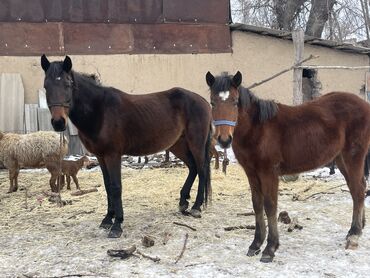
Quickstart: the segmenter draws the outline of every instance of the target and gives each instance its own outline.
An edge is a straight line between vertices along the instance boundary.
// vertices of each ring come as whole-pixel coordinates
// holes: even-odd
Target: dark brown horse
[[[209,71],[205,77],[211,91],[211,104],[213,108],[213,116],[216,127],[215,135],[222,146],[227,148],[231,143],[237,159],[244,169],[249,181],[255,213],[256,227],[254,239],[249,248],[248,257],[258,254],[266,236],[266,228],[264,220],[264,209],[268,220],[268,232],[267,245],[262,254],[261,262],[271,262],[279,245],[277,222],[278,179],[279,175],[294,174],[313,169],[324,165],[333,160],[337,163],[338,167],[345,178],[353,200],[353,214],[351,227],[347,236],[347,247],[352,248],[356,246],[359,237],[365,224],[364,205],[365,192],[364,167],[364,159],[370,143],[370,105],[355,95],[347,93],[330,93],[310,102],[295,107],[259,99],[248,90],[240,86],[243,77],[239,71],[234,76],[222,75],[215,78]]]
[[[199,184],[196,198],[190,214],[196,217],[200,217],[201,206],[207,199],[210,188],[210,168],[209,149],[211,138],[211,110],[207,101],[195,93],[179,88],[175,88],[162,92],[143,95],[129,95],[111,87],[103,87],[90,76],[72,71],[72,60],[67,56],[64,61],[50,63],[44,54],[41,58],[41,64],[45,74],[44,84],[47,101],[52,117],[51,121],[53,128],[57,131],[65,130],[68,117],[78,129],[79,136],[86,149],[97,156],[103,175],[108,203],[108,211],[102,222],[100,227],[110,229],[109,237],[120,237],[122,232],[121,225],[123,221],[121,174],[121,158],[123,154],[138,156],[146,155],[168,149],[183,161],[189,167],[189,174],[180,193],[179,207],[181,212],[185,213],[188,207],[191,187],[197,175],[199,176]]]

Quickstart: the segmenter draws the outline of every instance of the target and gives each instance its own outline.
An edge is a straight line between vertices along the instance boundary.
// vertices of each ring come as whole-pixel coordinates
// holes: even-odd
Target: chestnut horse
[[[78,129],[79,137],[88,151],[96,155],[103,174],[104,183],[107,194],[108,210],[100,226],[110,230],[108,237],[120,237],[122,232],[121,225],[123,221],[121,174],[121,158],[123,154],[138,156],[147,155],[168,149],[183,161],[189,167],[189,174],[180,193],[179,210],[186,214],[189,203],[190,191],[197,174],[199,178],[199,184],[196,198],[190,214],[196,217],[200,217],[201,206],[206,202],[210,191],[210,165],[209,150],[211,139],[212,124],[210,107],[207,101],[199,95],[181,88],[176,88],[166,91],[144,95],[130,95],[111,87],[102,86],[90,76],[72,71],[72,60],[67,56],[64,61],[50,63],[44,54],[41,58],[41,65],[45,73],[44,86],[46,90],[47,103],[51,113],[51,121],[53,128],[57,131],[65,131],[68,117]]]
[[[279,239],[277,223],[278,176],[298,173],[326,165],[330,161],[334,160],[345,178],[353,200],[353,214],[351,227],[347,235],[347,248],[354,248],[365,224],[364,203],[366,185],[364,178],[364,160],[368,150],[370,141],[370,105],[354,94],[333,92],[325,95],[317,99],[298,106],[290,106],[259,99],[247,89],[241,86],[242,76],[238,71],[234,76],[222,75],[215,78],[209,71],[206,75],[206,79],[211,91],[211,101],[214,123],[216,127],[215,135],[222,147],[229,147],[231,143],[237,159],[243,168],[248,178],[252,194],[252,200],[255,213],[256,228],[253,243],[249,246],[248,257],[258,254],[266,236],[266,228],[264,218],[264,210],[267,216],[268,224],[267,245],[262,253],[261,262],[271,262],[279,245]]]

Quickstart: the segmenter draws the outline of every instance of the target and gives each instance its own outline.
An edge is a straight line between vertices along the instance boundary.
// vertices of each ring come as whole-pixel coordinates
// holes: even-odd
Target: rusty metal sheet
[[[110,22],[121,23],[157,23],[162,22],[162,0],[124,0],[126,1],[118,0],[108,0],[108,18]]]
[[[56,54],[61,53],[60,39],[59,34],[60,24],[56,23],[39,24],[37,23],[0,23],[0,55],[38,55],[43,53],[50,54]]]
[[[139,54],[150,53],[178,54],[185,53],[210,53],[231,52],[231,34],[228,26],[217,24],[200,25],[190,24],[116,24],[94,23],[23,23],[0,23],[0,55],[38,55],[45,53],[50,55],[77,54],[108,54],[135,53]]]
[[[45,15],[43,21],[49,21],[47,22],[54,21],[62,21],[63,19],[63,14],[68,14],[68,12],[69,0],[46,0],[48,1],[44,1],[43,6],[44,13]],[[28,20],[31,21],[33,20]]]
[[[209,23],[229,23],[230,19],[230,13],[229,0],[163,0],[163,17],[166,22],[186,22]]]
[[[31,0],[27,1],[23,0],[0,0],[0,21],[5,22],[17,21],[22,21],[39,22],[44,20],[44,14],[42,6],[42,0]]]
[[[231,34],[228,26],[217,24],[202,25],[186,24],[163,24],[149,25],[142,24],[133,26],[134,48],[132,52],[137,53],[208,53],[231,52]]]
[[[131,52],[133,47],[133,40],[130,25],[126,24],[115,24],[87,23],[80,24],[68,23],[64,23],[63,27],[64,45],[66,53],[81,54],[102,54],[125,53]]]
[[[72,22],[121,23],[154,23],[161,22],[162,18],[162,0],[0,0],[0,22],[7,22]]]

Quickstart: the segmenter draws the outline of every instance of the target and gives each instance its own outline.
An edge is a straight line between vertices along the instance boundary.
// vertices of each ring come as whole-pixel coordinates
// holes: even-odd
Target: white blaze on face
[[[223,91],[219,93],[219,97],[223,100],[221,101],[226,101],[229,97],[230,94],[229,91]]]

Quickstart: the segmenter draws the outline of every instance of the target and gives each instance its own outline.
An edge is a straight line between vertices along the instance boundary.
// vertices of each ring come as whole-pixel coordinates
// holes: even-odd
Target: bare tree
[[[326,22],[328,21],[329,15],[332,12],[334,4],[335,4],[336,0],[312,0],[311,3],[311,9],[307,23],[306,27],[305,34],[312,36],[321,38]]]
[[[291,31],[294,29],[296,20],[301,12],[303,7],[304,3],[308,1],[309,0],[273,0],[273,7],[275,14],[278,26],[278,28],[284,30]]]
[[[370,39],[369,30],[370,25],[369,10],[369,1],[364,0],[360,0],[361,7],[364,20],[365,25],[366,37],[368,41]]]
[[[341,41],[348,41],[368,39],[370,31],[369,0],[272,0],[231,0],[234,17],[234,21],[243,22],[248,24],[289,31],[300,28],[306,30],[306,34],[327,39]]]

